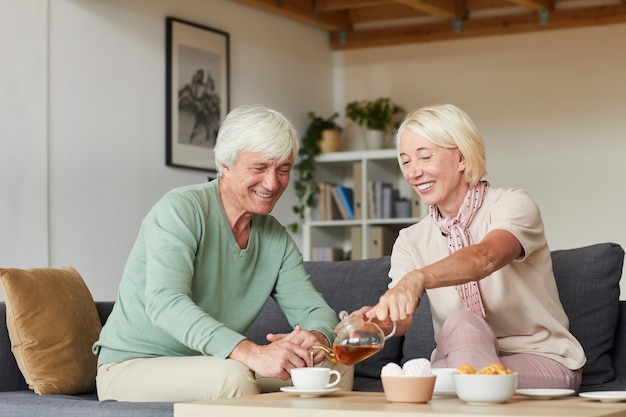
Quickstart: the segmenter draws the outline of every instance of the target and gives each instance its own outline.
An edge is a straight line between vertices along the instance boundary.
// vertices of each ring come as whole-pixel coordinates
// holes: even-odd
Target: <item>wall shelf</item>
[[[398,164],[396,149],[337,152],[322,154],[316,160],[316,181],[352,188],[354,195],[355,219],[345,219],[340,216],[338,210],[331,210],[329,204],[337,204],[329,201],[333,197],[318,195],[317,206],[307,213],[303,227],[303,253],[305,260],[338,260],[340,251],[345,257],[348,253],[351,259],[362,259],[388,255],[400,229],[417,222],[423,210],[416,194],[403,178]],[[396,211],[401,209],[401,204],[405,215],[398,216]],[[320,205],[327,207],[325,211],[321,210]],[[398,200],[405,201],[396,206]],[[383,186],[388,189],[383,192]]]

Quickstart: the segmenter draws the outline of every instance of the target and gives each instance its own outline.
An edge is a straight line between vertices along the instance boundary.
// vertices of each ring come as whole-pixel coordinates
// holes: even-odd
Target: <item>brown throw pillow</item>
[[[74,394],[94,392],[97,360],[91,349],[101,330],[101,324],[93,298],[82,278],[72,266],[58,268],[8,269],[0,269],[0,282],[4,295],[7,313],[7,326],[14,356],[19,367],[28,385],[36,394]]]

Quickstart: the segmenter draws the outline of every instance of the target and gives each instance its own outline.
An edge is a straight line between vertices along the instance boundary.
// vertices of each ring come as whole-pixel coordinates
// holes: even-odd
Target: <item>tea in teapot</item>
[[[375,354],[382,349],[386,340],[394,335],[397,326],[394,322],[392,332],[386,337],[380,327],[371,321],[366,319],[362,316],[349,316],[347,312],[343,311],[338,315],[342,319],[335,329],[337,336],[333,344],[332,349],[323,345],[313,345],[310,350],[321,350],[330,361],[350,366],[362,361]]]

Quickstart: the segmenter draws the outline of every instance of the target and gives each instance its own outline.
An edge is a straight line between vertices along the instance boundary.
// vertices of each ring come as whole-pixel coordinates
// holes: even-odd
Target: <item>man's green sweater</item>
[[[144,220],[125,267],[114,308],[93,349],[99,357],[99,364],[118,362],[140,357],[208,355],[226,358],[237,344],[244,339],[243,335],[259,314],[269,296],[274,298],[292,326],[299,324],[303,329],[320,331],[332,342],[334,338],[333,330],[338,320],[335,313],[313,287],[303,266],[301,254],[284,227],[270,215],[254,215],[247,249],[241,249],[236,242],[219,198],[218,181],[179,188],[168,192],[150,211]]]

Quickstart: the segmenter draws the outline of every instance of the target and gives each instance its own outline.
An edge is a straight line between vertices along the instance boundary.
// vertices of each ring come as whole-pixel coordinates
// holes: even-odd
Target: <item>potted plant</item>
[[[372,101],[366,100],[349,102],[346,106],[346,117],[363,126],[367,129],[366,134],[368,141],[368,147],[372,149],[377,149],[382,147],[382,142],[387,131],[392,122],[394,116],[405,111],[402,107],[392,102],[390,98],[381,97]]]
[[[325,131],[332,130],[337,134],[341,132],[341,128],[335,121],[340,115],[336,112],[326,119],[312,112],[307,113],[310,123],[305,132],[302,138],[302,142],[298,154],[299,158],[294,166],[295,176],[295,191],[298,202],[293,208],[294,213],[298,214],[300,223],[304,220],[306,210],[314,205],[315,199],[318,189],[314,176],[315,172],[315,159],[322,151],[320,145],[320,140],[326,136]],[[296,233],[299,228],[299,222],[295,222],[287,226],[291,230]]]

